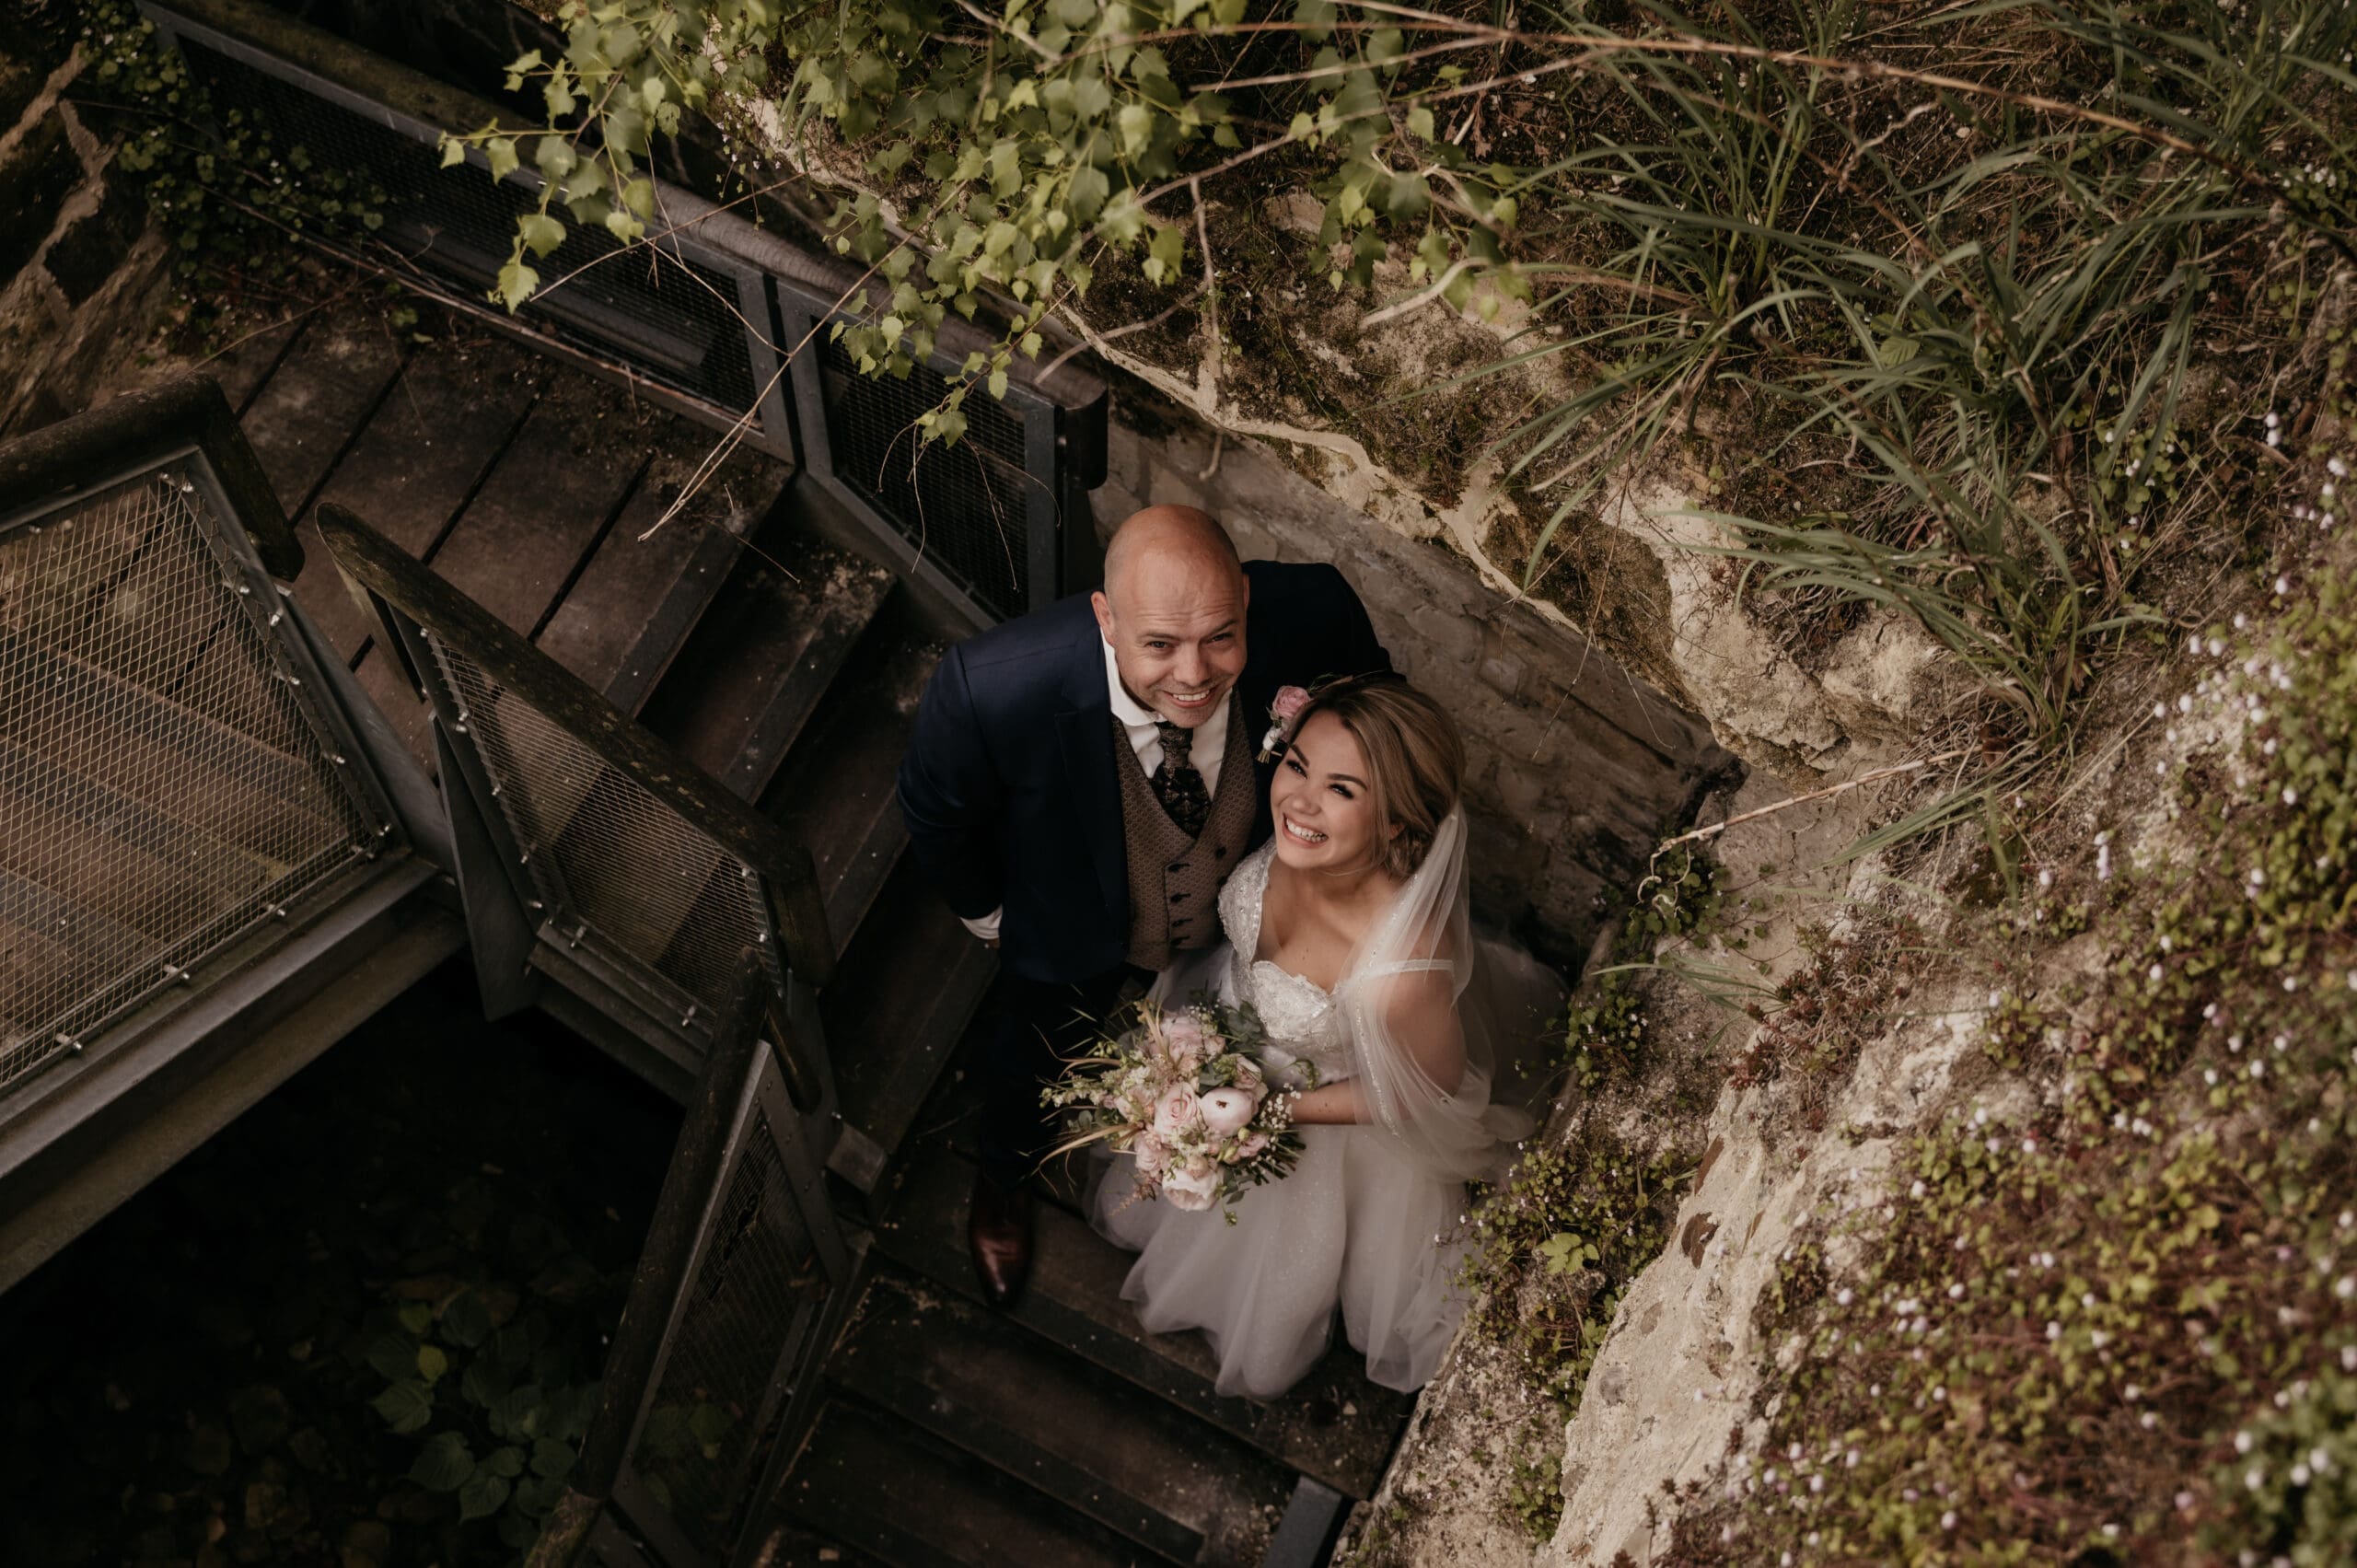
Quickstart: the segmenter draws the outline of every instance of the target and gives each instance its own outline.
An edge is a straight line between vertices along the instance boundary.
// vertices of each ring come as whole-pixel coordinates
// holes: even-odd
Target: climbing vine
[[[238,107],[224,110],[129,0],[86,0],[82,47],[87,63],[76,87],[122,137],[115,167],[139,183],[169,248],[175,277],[201,331],[226,307],[226,286],[276,288],[303,256],[296,238],[350,239],[374,233],[383,222],[388,192],[363,172],[319,155],[268,121]]]

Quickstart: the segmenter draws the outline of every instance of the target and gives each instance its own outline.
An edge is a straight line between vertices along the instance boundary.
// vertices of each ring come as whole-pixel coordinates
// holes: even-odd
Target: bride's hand
[[[1354,1080],[1346,1079],[1306,1092],[1292,1102],[1291,1116],[1296,1125],[1346,1125],[1370,1122],[1374,1120],[1371,1108],[1366,1105]]]

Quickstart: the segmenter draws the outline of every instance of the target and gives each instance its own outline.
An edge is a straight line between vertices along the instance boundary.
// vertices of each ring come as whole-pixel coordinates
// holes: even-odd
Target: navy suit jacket
[[[947,650],[923,694],[911,743],[899,772],[898,794],[918,862],[961,918],[978,918],[1003,907],[1002,961],[1011,972],[1038,981],[1079,982],[1119,968],[1128,952],[1129,876],[1102,640],[1087,594],[1080,594],[983,633]],[[1246,661],[1232,716],[1255,755],[1278,687],[1391,668],[1361,603],[1341,573],[1329,564],[1248,562]],[[1255,847],[1271,834],[1268,787],[1274,763],[1255,763]]]

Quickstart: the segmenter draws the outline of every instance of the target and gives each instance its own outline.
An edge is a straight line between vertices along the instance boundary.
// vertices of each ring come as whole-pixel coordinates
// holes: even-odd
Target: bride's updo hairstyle
[[[1459,801],[1465,767],[1465,746],[1457,725],[1440,704],[1395,674],[1376,673],[1336,681],[1317,691],[1291,733],[1297,734],[1314,714],[1324,713],[1337,718],[1356,739],[1367,761],[1369,794],[1376,820],[1399,827],[1376,850],[1377,866],[1403,882],[1422,865],[1441,824]]]

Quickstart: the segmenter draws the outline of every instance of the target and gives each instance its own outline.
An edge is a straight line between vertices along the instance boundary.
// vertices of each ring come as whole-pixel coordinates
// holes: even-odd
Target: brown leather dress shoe
[[[1027,1191],[1005,1191],[979,1172],[973,1187],[969,1217],[970,1251],[985,1301],[993,1307],[1006,1307],[1017,1297],[1028,1277],[1033,1254],[1032,1199]]]

